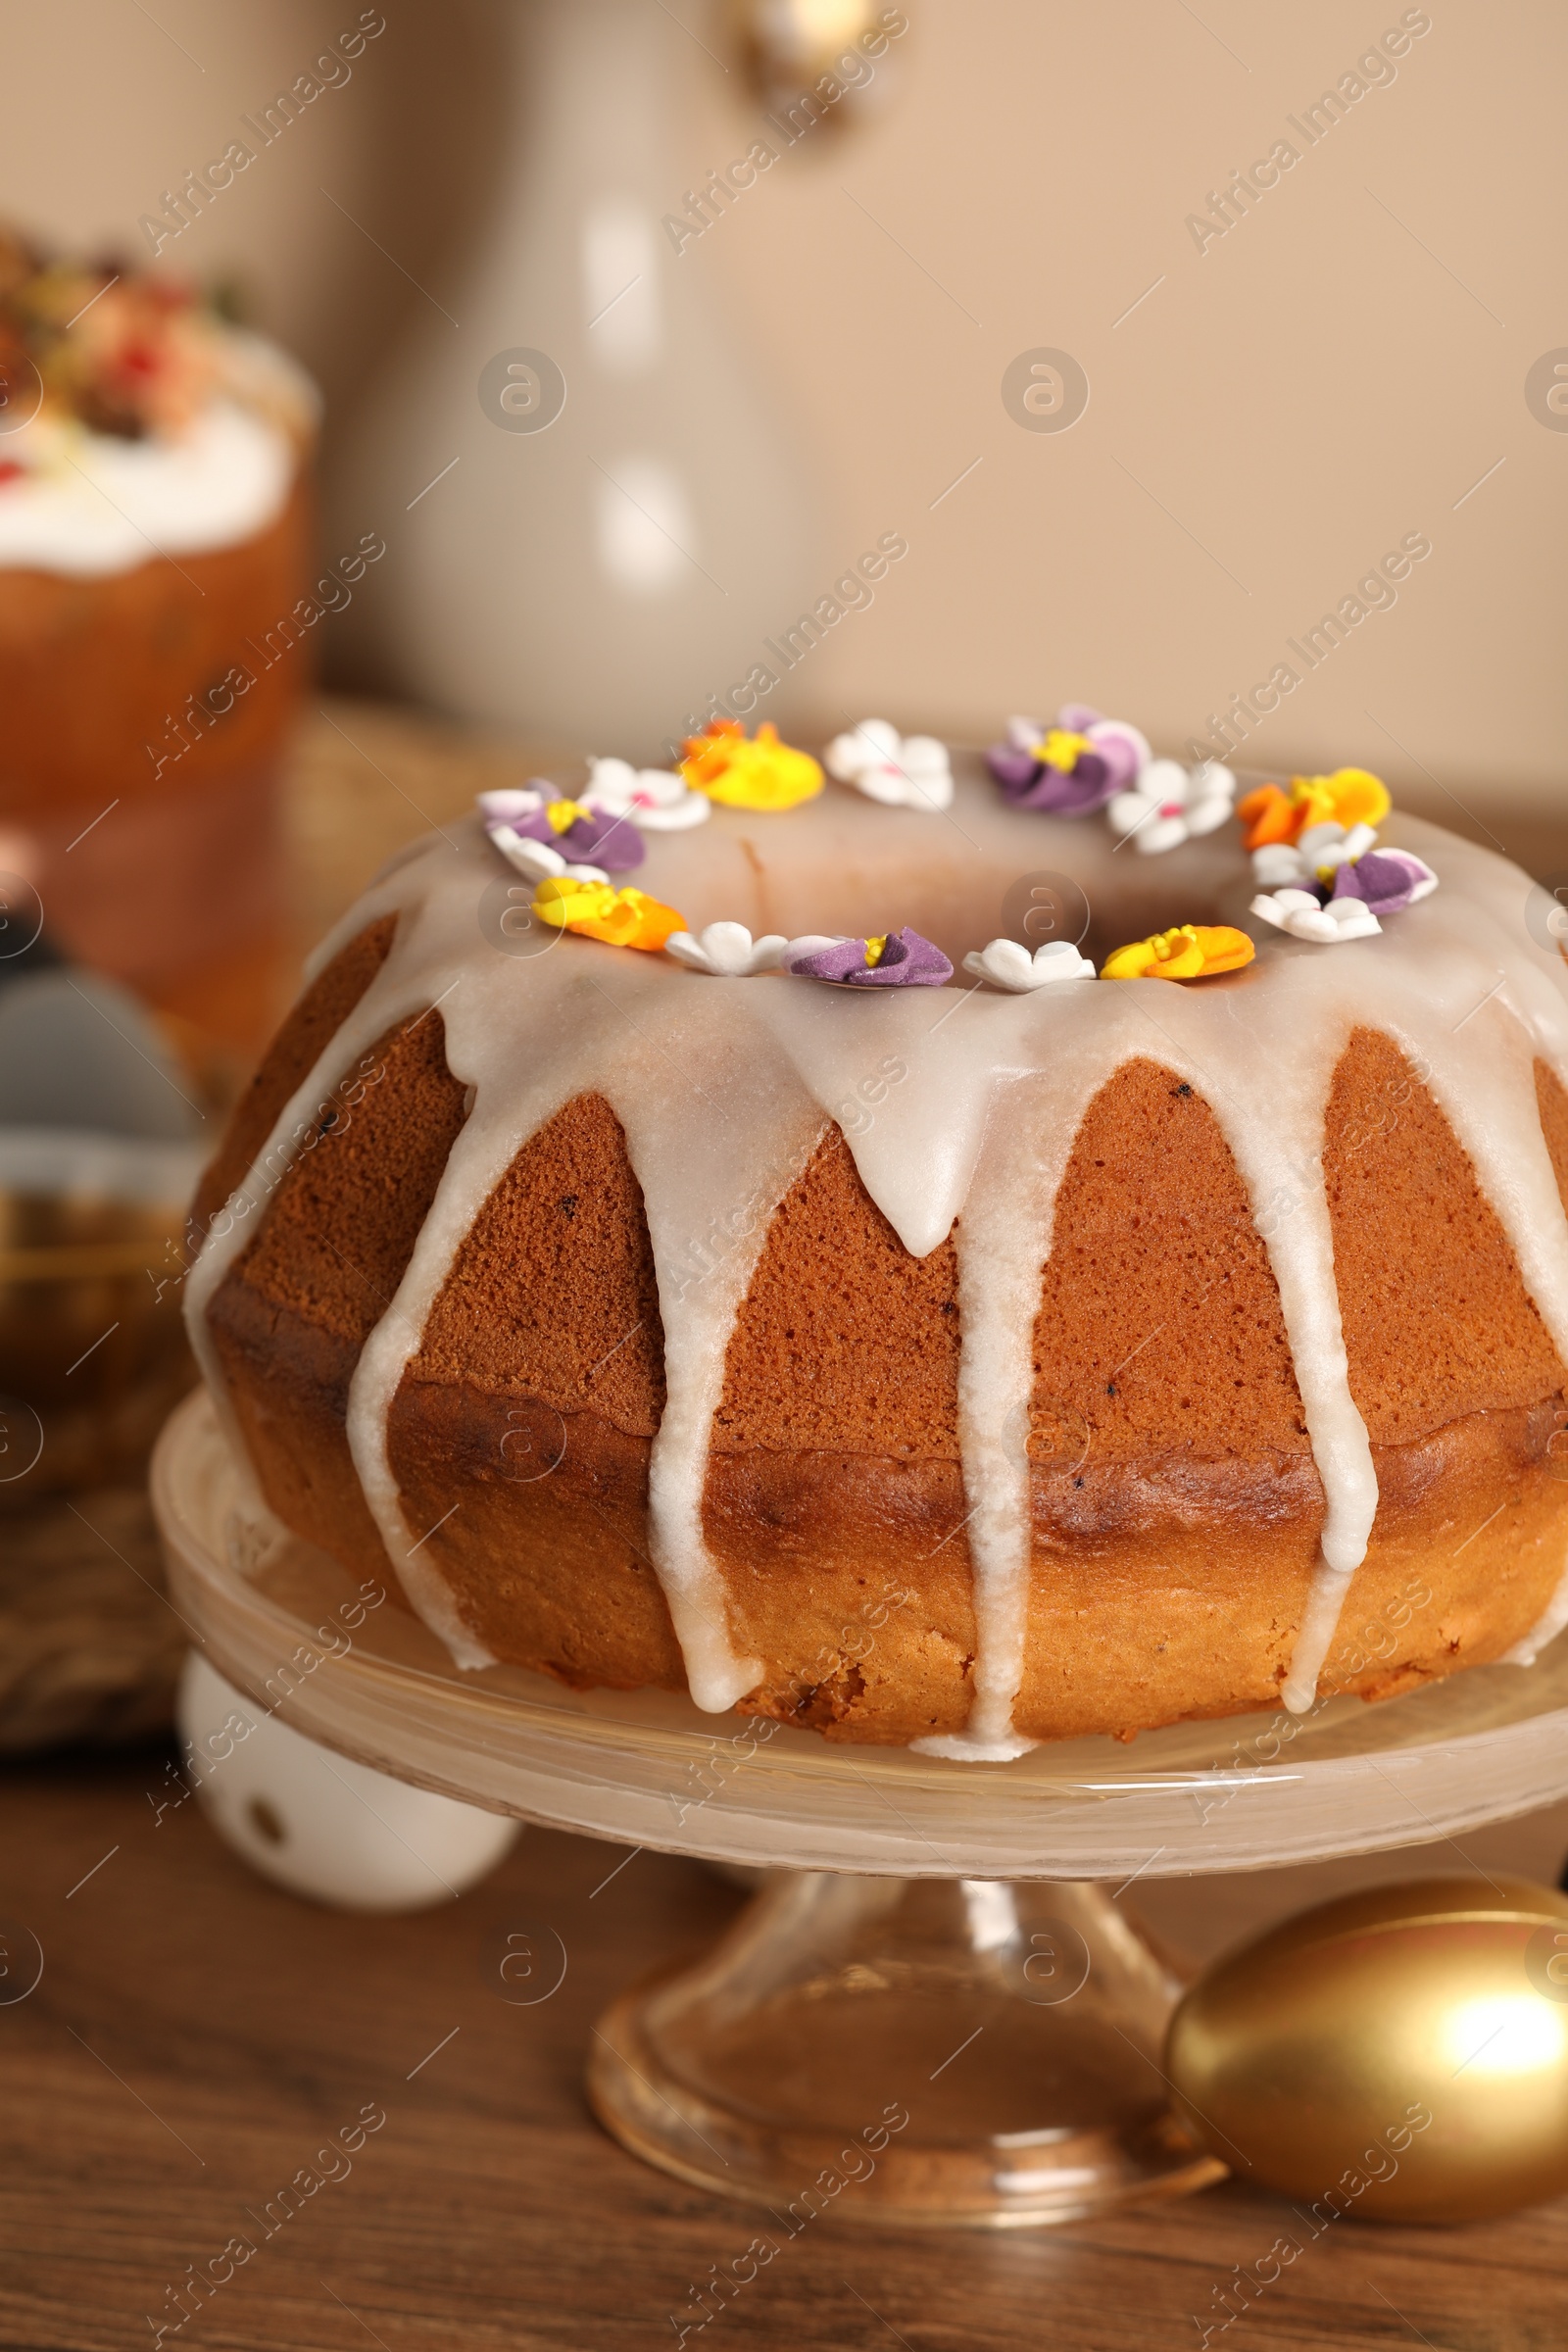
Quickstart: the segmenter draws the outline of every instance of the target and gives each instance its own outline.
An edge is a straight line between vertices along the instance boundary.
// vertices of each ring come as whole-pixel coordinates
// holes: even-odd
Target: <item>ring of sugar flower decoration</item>
[[[533,910],[543,922],[613,945],[665,954],[688,969],[713,977],[750,978],[776,971],[844,989],[944,986],[954,974],[947,955],[908,926],[872,936],[753,934],[740,922],[715,921],[694,935],[678,911],[610,875],[636,870],[647,855],[640,830],[680,831],[707,820],[712,804],[782,812],[817,796],[826,772],[882,805],[940,810],[952,803],[953,775],[947,748],[932,738],[904,737],[886,720],[866,719],[829,744],[822,764],[781,741],[770,721],[749,739],[738,720],[714,720],[687,742],[680,772],[636,769],[623,760],[591,758],[588,785],[574,798],[544,782],[477,796],[483,827],[501,855],[537,884]],[[1122,838],[1154,855],[1214,830],[1233,813],[1241,822],[1258,889],[1250,909],[1261,921],[1309,944],[1340,944],[1380,934],[1383,918],[1414,905],[1438,888],[1439,876],[1414,853],[1377,846],[1377,827],[1393,807],[1386,785],[1369,771],[1351,768],[1256,788],[1233,807],[1237,780],[1223,764],[1155,760],[1140,731],[1080,705],[1064,705],[1051,730],[1018,718],[986,761],[1012,806],[1068,815],[1103,807]],[[1255,956],[1254,942],[1233,926],[1185,923],[1112,952],[1098,977],[1192,982],[1243,969]],[[1012,939],[996,939],[962,958],[974,980],[1012,995],[1096,975],[1093,963],[1064,941],[1030,952]]]

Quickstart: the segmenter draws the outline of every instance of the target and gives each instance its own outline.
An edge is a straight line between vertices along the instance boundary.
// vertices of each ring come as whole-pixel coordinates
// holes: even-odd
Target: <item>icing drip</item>
[[[1313,1573],[1302,1621],[1293,1651],[1289,1675],[1281,1690],[1283,1705],[1293,1714],[1308,1713],[1315,1703],[1322,1668],[1335,1636],[1353,1575],[1353,1569],[1336,1569],[1320,1556]]]
[[[990,1145],[965,1203],[957,1237],[960,1341],[958,1423],[977,1634],[973,1703],[962,1734],[931,1736],[913,1743],[918,1751],[962,1760],[1006,1760],[1036,1745],[1013,1729],[1013,1708],[1023,1673],[1030,1566],[1031,1504],[1028,1432],[1034,1379],[1032,1319],[1018,1316],[1016,1301],[1039,1298],[1047,1222],[1041,1215],[1042,1197],[1054,1193],[1071,1146],[1072,1123],[1061,1121],[1052,1139],[1058,1161],[1046,1184],[1030,1128],[1016,1118],[1017,1102],[1007,1097],[998,1106]]]
[[[649,1475],[650,1547],[684,1658],[693,1700],[704,1711],[722,1712],[762,1680],[762,1661],[738,1654],[731,1636],[722,1578],[709,1555],[701,1524],[710,1427],[722,1394],[728,1339],[774,1210],[805,1163],[821,1130],[821,1116],[790,1087],[782,1057],[754,1050],[740,1061],[695,1022],[684,1036],[679,1018],[673,1025],[681,1101],[672,1119],[658,1090],[614,1078],[601,1087],[621,1120],[633,1170],[643,1190],[664,1331],[665,1408],[651,1452]],[[694,1156],[690,1141],[701,1132],[709,1149]]]
[[[978,1635],[972,1714],[962,1736],[921,1745],[969,1758],[1019,1753],[1011,1716],[1025,1652],[1029,1573],[1028,1425],[1033,1331],[1057,1193],[1083,1110],[1119,1064],[1138,1055],[1159,1059],[1209,1102],[1233,1154],[1272,1265],[1326,1509],[1321,1553],[1287,1683],[1287,1704],[1307,1707],[1378,1507],[1371,1446],[1350,1394],[1320,1160],[1332,1072],[1356,1024],[1383,1028],[1401,1046],[1450,1120],[1558,1349],[1568,1359],[1568,1235],[1537,1118],[1531,1061],[1538,1054],[1568,1077],[1568,976],[1526,930],[1526,879],[1502,860],[1412,819],[1384,828],[1439,869],[1443,890],[1397,917],[1397,935],[1325,949],[1282,940],[1246,972],[1185,990],[1158,982],[1076,983],[1006,998],[981,990],[836,992],[778,977],[728,981],[578,938],[504,940],[492,909],[510,882],[473,823],[394,859],[314,960],[315,965],[385,911],[402,913],[393,950],[348,1023],[294,1098],[187,1283],[193,1345],[221,1401],[206,1310],[310,1117],[341,1074],[396,1022],[440,1004],[450,1066],[471,1105],[402,1284],[361,1355],[348,1409],[352,1454],[394,1566],[417,1610],[466,1664],[485,1661],[438,1568],[439,1542],[406,1526],[388,1455],[386,1418],[433,1303],[482,1202],[532,1132],[577,1093],[602,1093],[618,1115],[644,1198],[663,1321],[667,1405],[650,1461],[649,1545],[699,1706],[724,1709],[761,1678],[760,1662],[739,1653],[701,1520],[708,1448],[731,1331],[772,1215],[830,1119],[839,1124],[868,1193],[911,1253],[926,1255],[957,1225],[960,1325],[959,1438]],[[691,834],[650,837],[643,882],[698,929],[720,918],[788,937],[908,922],[956,962],[1018,889],[1054,865],[1108,906],[1126,937],[1200,911],[1236,921],[1254,890],[1240,843],[1213,835],[1127,870],[1103,833],[1005,808],[963,760],[951,819],[831,793],[792,819],[722,809]],[[1565,1587],[1522,1652],[1568,1621]]]
[[[336,1086],[390,1027],[424,1011],[430,1000],[421,974],[407,974],[401,987],[373,984],[286,1104],[256,1162],[217,1215],[186,1284],[185,1319],[192,1349],[237,1457],[248,1468],[245,1446],[229,1402],[209,1321],[212,1299],[257,1230],[263,1210]],[[378,1481],[356,1446],[355,1395],[372,1349],[396,1313],[396,1301],[368,1341],[349,1395],[348,1435],[355,1465],[391,1563],[413,1607],[462,1666],[494,1663],[464,1626],[444,1579],[429,1561],[422,1560],[386,1481]],[[416,1328],[408,1352],[418,1343]]]

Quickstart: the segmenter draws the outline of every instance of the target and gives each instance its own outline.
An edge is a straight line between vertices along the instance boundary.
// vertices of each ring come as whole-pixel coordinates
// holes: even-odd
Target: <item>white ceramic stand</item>
[[[278,1687],[280,1660],[297,1661],[279,1711],[302,1733],[381,1772],[492,1811],[644,1846],[787,1871],[761,1891],[710,1955],[622,1995],[600,2024],[588,2076],[596,2111],[628,2147],[683,2178],[773,2210],[927,2225],[1036,2225],[1214,2179],[1221,2168],[1187,2141],[1168,2110],[1158,2051],[1179,1980],[1096,1883],[1255,1867],[1409,1844],[1533,1808],[1568,1793],[1568,1642],[1555,1644],[1534,1669],[1487,1668],[1376,1709],[1337,1700],[1301,1724],[1255,1716],[1145,1736],[1131,1748],[1098,1739],[1044,1747],[1010,1765],[961,1765],[892,1750],[838,1745],[756,1720],[706,1717],[668,1693],[573,1693],[514,1668],[462,1675],[424,1629],[387,1599],[368,1610],[336,1563],[288,1536],[250,1498],[206,1396],[181,1405],[160,1443],[153,1484],[175,1597],[224,1675],[253,1695]]]

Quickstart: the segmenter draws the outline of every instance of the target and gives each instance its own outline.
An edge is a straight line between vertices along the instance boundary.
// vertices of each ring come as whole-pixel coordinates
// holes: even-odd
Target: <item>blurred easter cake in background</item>
[[[306,473],[318,405],[310,380],[270,342],[233,324],[189,287],[112,258],[81,263],[53,258],[16,232],[0,231],[0,819],[28,843],[27,861],[62,948],[211,1035],[245,1050],[270,1016],[268,959],[276,955],[281,889],[276,785],[280,754],[308,673],[302,617],[312,522]]]

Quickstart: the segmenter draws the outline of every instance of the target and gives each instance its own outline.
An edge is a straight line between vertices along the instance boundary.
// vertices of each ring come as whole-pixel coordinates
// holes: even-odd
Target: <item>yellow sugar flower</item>
[[[660,951],[672,934],[686,930],[686,917],[636,889],[551,875],[540,882],[532,906],[540,920],[558,929],[567,929],[610,944],[648,951]]]
[[[1371,772],[1347,766],[1326,777],[1295,780],[1297,786],[1305,785],[1309,791],[1324,793],[1328,801],[1327,818],[1348,828],[1362,823],[1375,827],[1382,823],[1392,808],[1392,797],[1383,781]],[[1315,817],[1308,822],[1326,821]]]
[[[1033,756],[1044,764],[1065,774],[1071,772],[1083,755],[1094,751],[1095,746],[1085,734],[1053,727],[1035,748]]]
[[[821,792],[824,782],[823,768],[811,756],[780,742],[774,722],[764,721],[750,741],[739,721],[720,718],[685,742],[681,772],[690,787],[715,803],[760,811],[778,812],[794,808]]]
[[[1102,979],[1119,980],[1147,977],[1176,981],[1195,980],[1242,968],[1253,958],[1255,947],[1248,935],[1233,927],[1184,924],[1115,951],[1101,968]]]

